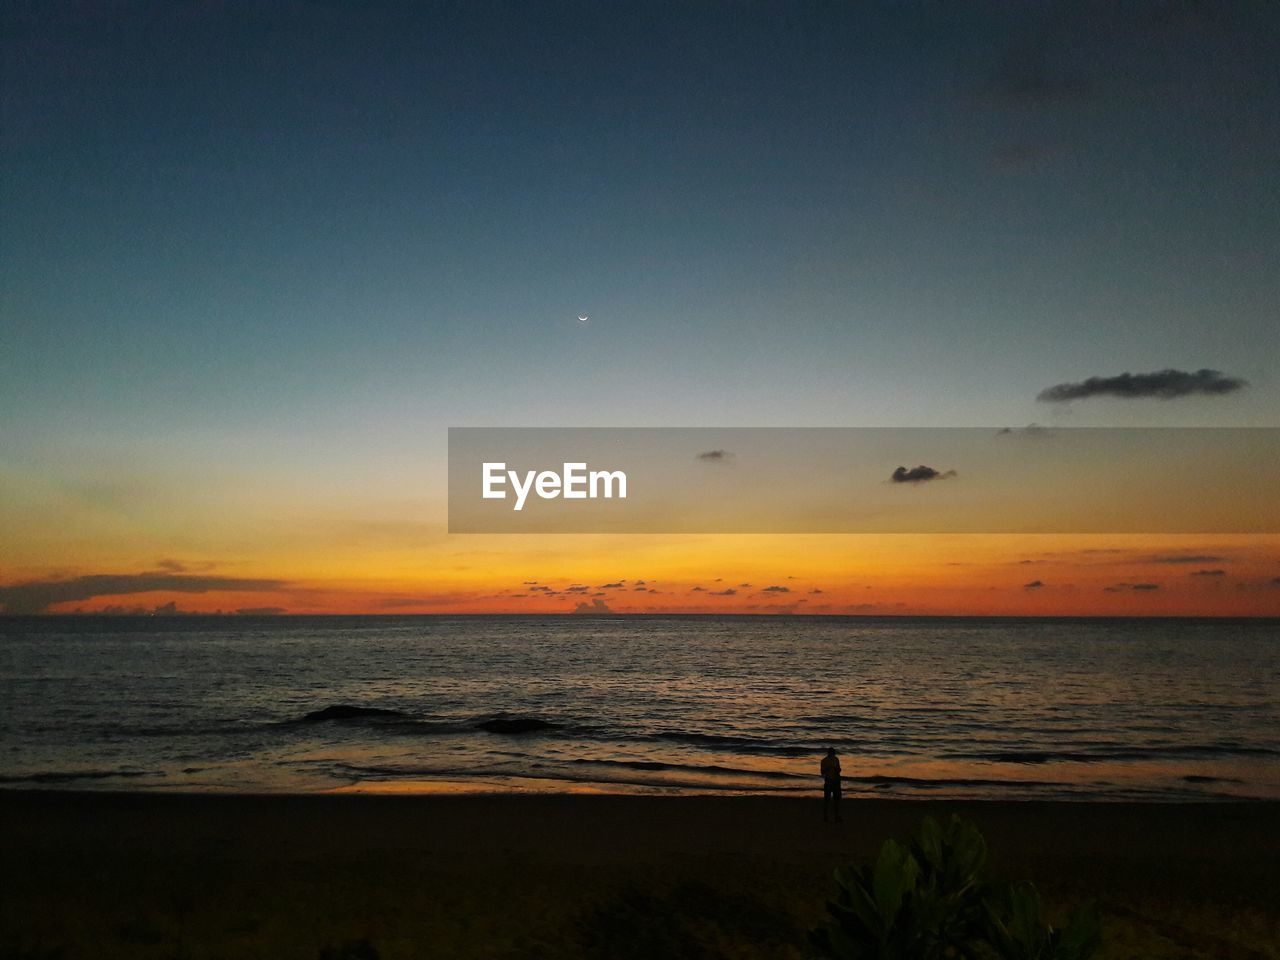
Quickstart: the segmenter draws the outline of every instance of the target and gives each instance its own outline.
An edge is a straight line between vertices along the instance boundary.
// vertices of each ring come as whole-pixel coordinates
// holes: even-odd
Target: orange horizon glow
[[[1257,536],[837,535],[634,537],[448,536],[418,549],[328,552],[328,563],[312,553],[209,563],[182,559],[104,566],[91,570],[69,566],[0,570],[2,584],[41,584],[107,572],[134,578],[139,585],[167,570],[184,583],[181,589],[140,589],[50,602],[44,613],[149,612],[173,603],[171,613],[270,612],[285,614],[567,614],[579,609],[602,614],[667,614],[1029,616],[1280,616],[1280,536]],[[259,578],[274,584],[249,590],[218,588],[220,577]]]

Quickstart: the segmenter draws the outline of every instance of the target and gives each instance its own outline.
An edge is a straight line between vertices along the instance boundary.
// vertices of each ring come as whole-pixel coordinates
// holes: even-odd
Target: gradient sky
[[[54,609],[175,602],[187,609],[520,609],[519,584],[558,576],[558,588],[660,577],[692,605],[702,581],[805,578],[857,609],[868,579],[893,574],[874,602],[949,611],[1107,612],[1122,600],[1138,612],[1280,612],[1280,545],[1274,536],[1171,546],[1225,572],[1124,594],[1169,542],[903,541],[891,551],[852,539],[772,538],[748,564],[742,538],[450,537],[443,531],[447,426],[1278,425],[1280,336],[1280,8],[1272,3],[489,4],[296,3],[9,3],[3,7],[3,174],[0,218],[0,585],[163,573],[210,582],[71,600]],[[1053,383],[1168,368],[1220,370],[1249,384],[1229,395],[1043,404],[1035,396]],[[1083,557],[1088,549],[1125,551],[1133,570],[1071,569],[1072,598],[996,573],[1040,554]],[[962,554],[986,565],[954,585]]]

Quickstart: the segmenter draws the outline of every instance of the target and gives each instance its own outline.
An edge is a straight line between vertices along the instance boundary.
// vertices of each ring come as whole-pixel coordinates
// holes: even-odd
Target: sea
[[[840,754],[846,797],[1201,801],[1280,797],[1280,620],[603,616],[500,616],[57,616],[0,618],[0,789],[239,792],[589,793],[817,796],[819,760],[829,746]]]

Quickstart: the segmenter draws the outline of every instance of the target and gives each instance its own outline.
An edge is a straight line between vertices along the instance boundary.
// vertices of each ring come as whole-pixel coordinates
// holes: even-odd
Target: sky
[[[598,601],[613,609],[953,613],[1280,613],[1280,538],[1266,534],[1220,537],[623,537],[448,535],[445,523],[448,426],[1278,426],[1280,268],[1280,10],[1273,3],[1097,2],[789,4],[178,3],[8,3],[0,13],[3,81],[0,238],[0,602],[8,612],[137,609],[411,612],[566,610]],[[1081,388],[1068,400],[1037,399],[1059,383],[1203,369],[1230,389]],[[711,584],[765,583],[710,599]],[[1176,553],[1205,564],[1152,563]],[[1053,576],[1020,576],[1044,560]]]

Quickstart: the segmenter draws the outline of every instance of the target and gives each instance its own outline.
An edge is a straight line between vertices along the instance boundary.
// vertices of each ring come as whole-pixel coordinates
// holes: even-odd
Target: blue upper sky
[[[1274,360],[1280,353],[1280,7],[1266,2],[738,4],[295,3],[9,3],[3,10],[4,130],[0,286],[0,425],[10,449],[54,457],[88,443],[158,459],[191,446],[316,460],[410,449],[442,456],[447,425],[1277,424],[1280,415]],[[1209,367],[1250,382],[1235,394],[1170,401],[1095,400],[1049,407],[1034,398],[1046,386],[1096,375]]]

